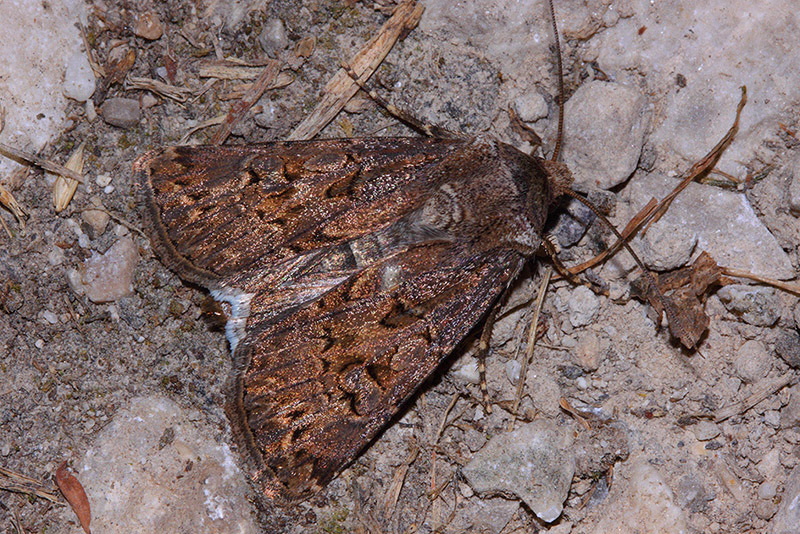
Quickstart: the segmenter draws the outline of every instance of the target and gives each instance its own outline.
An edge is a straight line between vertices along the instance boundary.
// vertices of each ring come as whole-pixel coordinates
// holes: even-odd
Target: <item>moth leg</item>
[[[488,351],[493,327],[502,304],[505,299],[502,297],[491,310],[485,321],[479,342],[477,358],[481,392],[484,409],[487,414],[492,414],[492,409],[488,391],[488,387],[486,379],[486,358]]]
[[[555,268],[561,276],[565,278],[575,285],[584,285],[597,294],[608,295],[608,290],[590,280],[584,281],[569,271],[566,266],[562,263],[558,257],[558,247],[554,237],[549,235],[542,240],[542,247],[550,258]]]
[[[343,62],[341,66],[359,87],[359,88],[367,93],[378,105],[382,107],[391,115],[415,130],[425,135],[430,137],[450,139],[461,139],[466,137],[458,132],[454,132],[439,126],[426,123],[421,119],[410,112],[399,108],[392,104],[382,97],[375,91],[366,86],[361,80],[358,75],[348,64]]]

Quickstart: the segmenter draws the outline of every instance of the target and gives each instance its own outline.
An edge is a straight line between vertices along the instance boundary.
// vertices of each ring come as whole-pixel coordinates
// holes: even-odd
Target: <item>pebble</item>
[[[783,330],[777,337],[775,348],[779,356],[793,369],[800,369],[800,334],[794,330]]]
[[[96,239],[104,233],[110,220],[110,216],[104,208],[99,198],[95,196],[89,199],[91,206],[82,212],[81,217],[88,226],[89,237]]]
[[[164,27],[157,14],[149,11],[139,15],[136,19],[134,26],[134,34],[148,40],[157,40],[163,35]]]
[[[530,123],[546,117],[548,113],[548,108],[547,103],[544,98],[539,92],[533,91],[521,95],[514,100],[514,108],[520,120]]]
[[[793,312],[795,327],[796,328],[800,330],[800,302],[798,302],[794,307]]]
[[[492,438],[472,459],[462,470],[467,481],[476,492],[492,494],[500,493],[517,495],[541,519],[548,523],[555,521],[561,514],[571,483],[575,468],[575,459],[571,451],[574,438],[568,427],[561,427],[551,420],[539,419],[523,426],[516,431],[503,433]]]
[[[570,324],[576,328],[592,323],[598,312],[600,305],[600,300],[590,289],[584,286],[581,286],[574,289],[571,293],[568,303]]]
[[[86,102],[93,94],[96,88],[96,83],[95,78],[87,57],[85,52],[77,51],[68,58],[64,75],[64,79],[62,90],[65,96],[79,102]]]
[[[717,291],[717,295],[728,311],[739,317],[747,323],[757,326],[771,326],[776,323],[780,316],[780,309],[779,302],[774,289],[770,288],[750,286],[741,284],[732,284],[724,287]]]
[[[42,316],[45,320],[47,322],[51,324],[55,324],[58,322],[58,318],[56,314],[50,310],[46,310],[42,312]]]
[[[800,425],[800,385],[794,385],[790,390],[790,399],[787,405],[782,408],[780,414],[780,426],[785,429],[791,428]]]
[[[676,499],[679,505],[683,508],[687,508],[694,513],[700,511],[706,506],[706,492],[701,480],[692,475],[685,475],[679,480],[676,491]]]
[[[771,499],[776,496],[777,492],[777,485],[774,481],[768,480],[761,483],[758,488],[757,492],[759,499]]]
[[[522,367],[519,361],[515,360],[510,360],[506,362],[505,369],[507,378],[511,384],[516,385],[520,379],[521,367]]]
[[[95,180],[95,183],[102,188],[107,186],[111,183],[112,179],[112,176],[108,174],[98,174]]]
[[[642,259],[646,266],[657,271],[667,271],[675,269],[688,263],[698,240],[697,235],[692,229],[685,224],[669,221],[665,222],[660,221],[651,227],[640,241]]]
[[[586,371],[593,371],[598,368],[609,347],[608,340],[600,338],[597,333],[590,331],[581,334],[576,347],[573,352],[577,364]]]
[[[788,191],[789,195],[789,203],[790,213],[796,217],[800,217],[800,154],[794,158],[794,159],[791,165],[791,178],[789,182],[789,187]]]
[[[70,285],[77,294],[84,294],[93,302],[98,303],[115,301],[133,291],[133,278],[136,265],[138,261],[138,249],[132,239],[126,237],[119,240],[104,254],[93,252],[92,256],[85,261],[78,271],[71,269],[67,274]]]
[[[710,421],[701,420],[691,428],[696,438],[700,441],[708,441],[718,436],[720,432],[719,426]]]
[[[45,344],[44,340],[40,339],[37,339],[34,344],[36,348],[40,349],[44,348]]]
[[[262,31],[258,37],[257,40],[263,51],[270,56],[275,57],[276,53],[286,48],[289,44],[286,30],[283,23],[280,19],[270,19],[264,26]]]
[[[593,188],[608,189],[625,181],[634,171],[641,154],[645,132],[649,122],[645,112],[646,99],[638,90],[632,87],[609,82],[594,81],[581,85],[567,102],[565,112],[565,130],[571,133],[564,138],[563,153],[564,161],[571,170],[577,183]]]
[[[101,113],[105,122],[113,126],[124,128],[129,128],[137,125],[140,119],[140,110],[138,100],[118,97],[106,99],[101,108]]]
[[[480,381],[480,375],[478,369],[478,362],[475,357],[467,356],[465,355],[457,360],[453,367],[452,373],[454,377],[466,383],[473,384],[478,384]]]
[[[754,383],[766,377],[772,367],[772,359],[765,345],[761,342],[757,340],[748,340],[738,348],[733,363],[734,368],[737,375],[744,383]]]
[[[98,532],[234,532],[245,534],[261,532],[254,523],[242,474],[228,446],[208,437],[216,433],[197,415],[163,397],[152,396],[133,399],[119,410],[108,424],[98,425],[85,424],[87,429],[101,426],[85,454],[74,463],[80,480],[91,500],[92,530]],[[174,433],[173,442],[160,448],[162,437],[170,427]],[[74,522],[74,513],[66,507],[62,516]],[[153,513],[154,503],[170,513]],[[193,468],[185,469],[191,459]]]

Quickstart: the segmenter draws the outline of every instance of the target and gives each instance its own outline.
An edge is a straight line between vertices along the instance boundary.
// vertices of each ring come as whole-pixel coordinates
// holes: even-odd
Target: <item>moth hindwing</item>
[[[272,143],[241,146],[172,147],[148,152],[135,162],[134,169],[145,210],[145,225],[158,256],[184,279],[205,286],[216,299],[231,305],[226,331],[233,351],[233,370],[227,385],[226,411],[249,474],[267,502],[291,502],[304,499],[325,485],[368,444],[420,385],[487,314],[540,243],[552,191],[542,162],[490,137],[473,139],[377,138]]]

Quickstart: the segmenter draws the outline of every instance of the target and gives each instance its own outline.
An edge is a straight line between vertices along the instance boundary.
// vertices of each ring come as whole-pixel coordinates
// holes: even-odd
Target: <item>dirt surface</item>
[[[220,393],[231,366],[227,341],[200,313],[205,291],[183,283],[153,256],[147,239],[138,233],[142,216],[132,184],[131,163],[147,149],[178,143],[191,127],[228,111],[239,79],[205,85],[198,69],[216,55],[253,61],[276,56],[292,83],[268,92],[233,132],[228,144],[284,139],[315,105],[326,82],[385,22],[391,3],[382,10],[371,2],[277,1],[252,6],[137,1],[88,3],[87,38],[99,63],[107,68],[124,46],[136,53],[129,77],[155,78],[192,91],[185,103],[118,83],[97,84],[97,115],[73,100],[66,113],[70,119],[41,156],[62,162],[80,142],[86,141],[85,183],[62,213],[54,213],[51,189],[38,174],[6,186],[30,215],[23,230],[6,210],[0,216],[13,233],[0,239],[0,465],[54,487],[51,481],[61,460],[80,460],[106,425],[136,397],[159,394],[188,409],[217,444],[230,441]],[[637,485],[662,486],[676,517],[668,532],[767,532],[784,499],[784,487],[800,459],[799,391],[790,387],[798,368],[797,297],[785,292],[772,293],[748,323],[712,294],[704,304],[711,326],[696,350],[685,350],[655,323],[648,307],[630,298],[629,282],[612,269],[596,270],[611,286],[612,298],[588,296],[563,280],[552,283],[544,305],[544,334],[529,370],[516,425],[543,418],[574,430],[579,461],[561,518],[546,524],[514,496],[477,495],[459,472],[490,438],[508,430],[516,392],[514,359],[524,350],[536,292],[546,260],[525,269],[495,329],[486,369],[493,414],[482,409],[471,340],[431,378],[409,408],[343,473],[320,494],[293,510],[292,532],[603,532],[610,516],[623,525],[646,515],[648,499],[635,496]],[[543,4],[493,1],[463,11],[463,28],[437,2],[431,2],[419,27],[396,45],[370,82],[385,98],[433,123],[470,134],[489,133],[525,149],[531,146],[510,124],[507,109],[532,92],[544,98],[545,116],[531,123],[551,150],[557,93],[547,13]],[[717,20],[675,1],[679,24],[660,21],[667,9],[651,15],[661,26],[639,21],[647,7],[631,3],[557,1],[562,26],[567,97],[592,78],[633,85],[645,97],[648,129],[634,176],[611,189],[619,225],[624,225],[629,184],[652,172],[674,176],[686,170],[720,139],[731,123],[738,99],[738,59],[725,68],[733,97],[678,105],[681,84],[697,87],[706,79],[676,71],[612,42],[612,30],[627,24],[641,29],[641,42],[670,31],[672,41],[709,39]],[[739,179],[769,167],[766,177],[742,193],[797,271],[798,221],[789,211],[792,161],[797,157],[797,93],[749,90],[756,109],[772,106],[774,114],[761,120],[745,114],[742,127],[747,145],[722,165]],[[124,234],[133,238],[141,255],[130,296],[98,305],[72,291],[66,274],[95,252],[105,252]],[[0,495],[0,524],[9,532],[76,532],[76,522],[56,503],[3,490]],[[415,135],[360,94],[318,137]],[[111,126],[102,119],[102,100],[118,96],[136,99],[142,116],[132,127]],[[563,251],[562,260],[570,264],[589,257],[611,241],[607,232],[595,223],[578,244]],[[696,147],[670,147],[662,125],[679,119],[696,125]],[[615,432],[589,431],[558,405],[561,398],[614,424]],[[115,218],[100,235],[94,235],[82,215],[95,195]],[[134,34],[135,20],[149,11],[165,26],[162,37],[151,41]],[[764,399],[720,419],[724,409],[766,387]],[[294,52],[299,41],[314,37],[313,53],[303,61]],[[285,36],[258,39],[275,20],[283,21]],[[742,234],[740,255],[759,255],[759,247]],[[212,127],[192,135],[190,142],[208,141]],[[98,185],[98,176],[111,176],[112,191]],[[687,111],[682,119],[666,116],[678,109]],[[81,247],[76,226],[90,239]],[[606,456],[611,438],[619,454]],[[768,72],[770,61],[756,62]]]

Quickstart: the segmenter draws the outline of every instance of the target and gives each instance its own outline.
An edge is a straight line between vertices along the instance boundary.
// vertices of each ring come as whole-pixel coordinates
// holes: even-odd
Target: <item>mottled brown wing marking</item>
[[[159,254],[189,280],[205,284],[216,278],[242,273],[256,260],[267,264],[356,237],[398,218],[406,210],[414,208],[408,193],[421,187],[419,169],[446,156],[465,142],[461,141],[444,142],[427,139],[394,138],[277,143],[236,147],[217,146],[168,148],[150,152],[138,159],[134,167],[149,215],[151,237],[159,243]]]
[[[301,499],[328,482],[366,445],[453,348],[477,324],[523,262],[522,255],[506,250],[496,250],[471,258],[449,243],[411,249],[395,260],[404,274],[399,286],[382,291],[382,264],[374,265],[331,290],[311,306],[304,307],[247,336],[247,345],[240,348],[234,358],[242,372],[231,389],[242,394],[228,406],[235,432],[250,465],[259,466],[254,477],[268,497],[279,497],[291,501]]]

